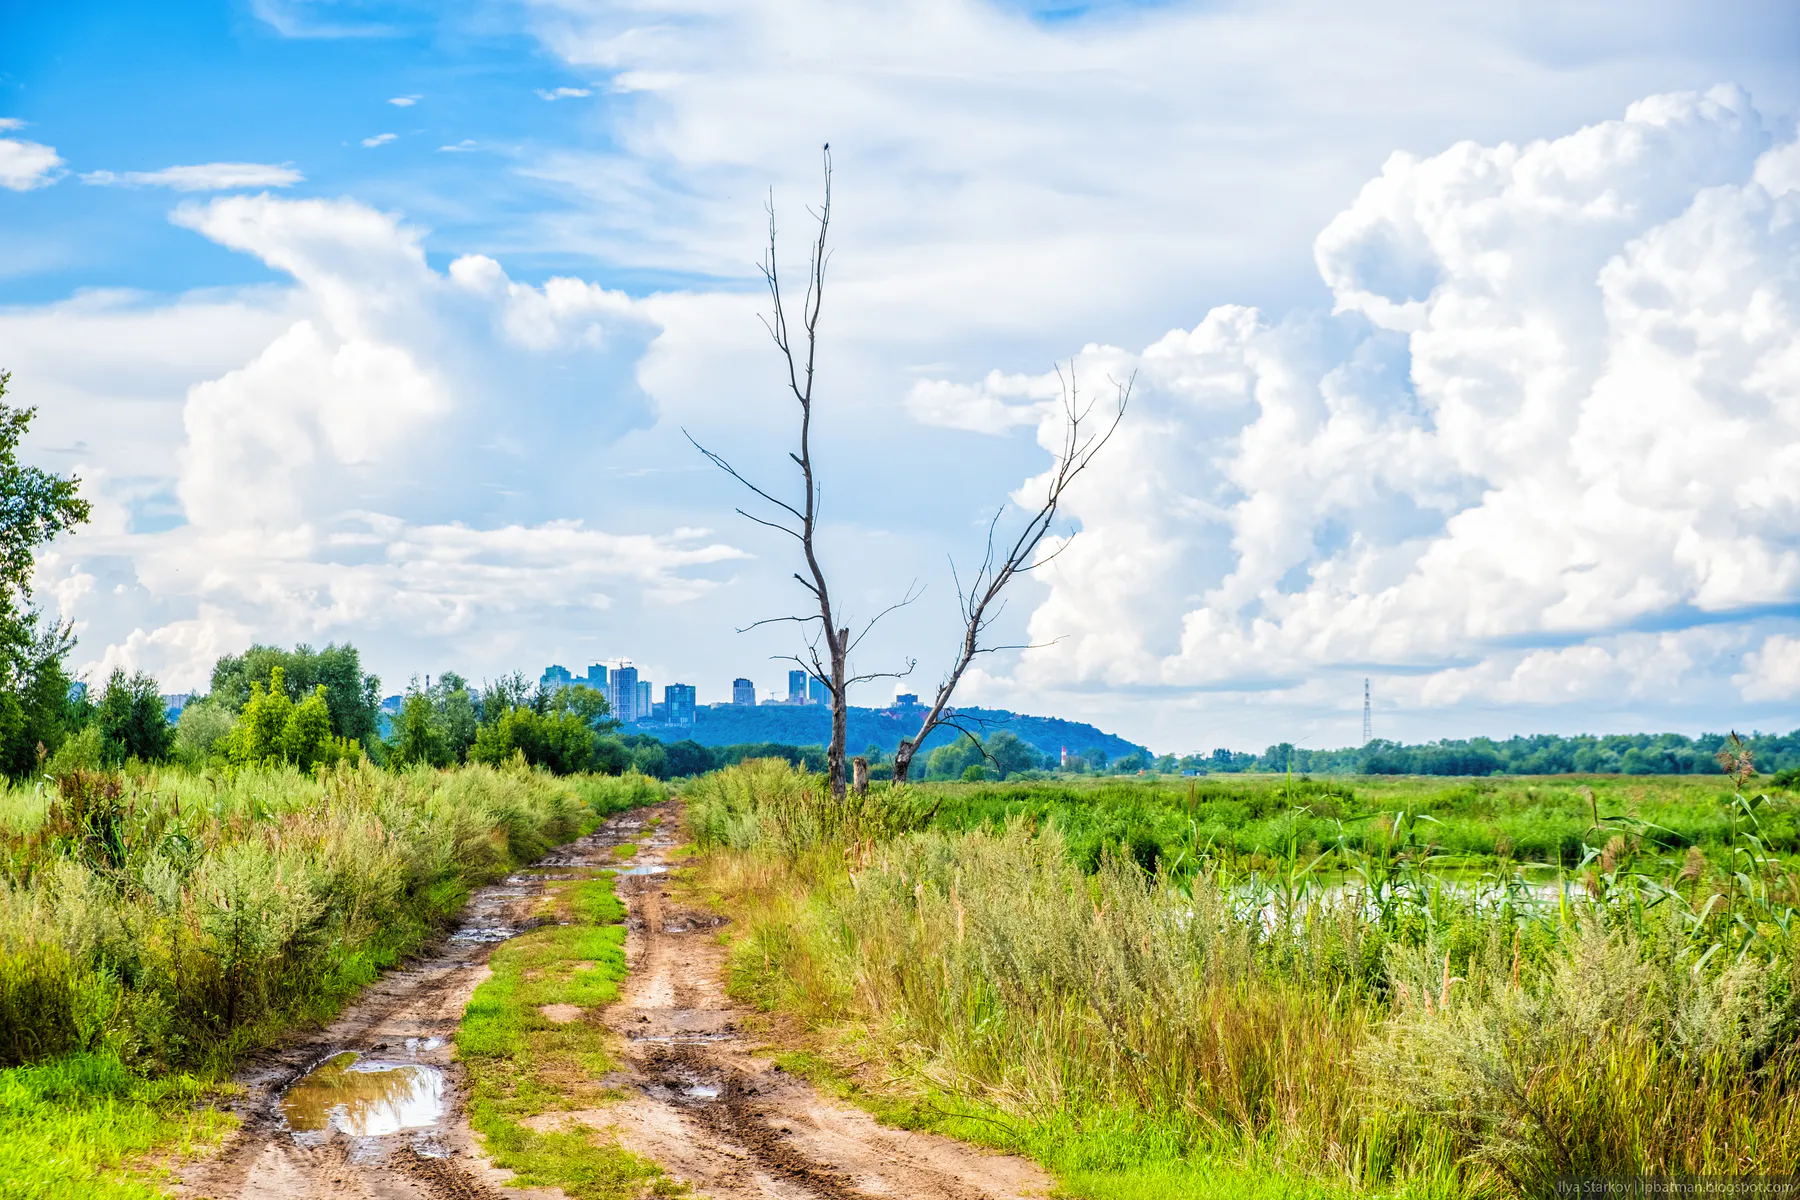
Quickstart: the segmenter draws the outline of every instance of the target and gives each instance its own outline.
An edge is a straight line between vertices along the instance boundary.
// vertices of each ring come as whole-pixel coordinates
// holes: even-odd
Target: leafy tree
[[[641,746],[632,752],[631,763],[632,768],[642,774],[661,779],[669,778],[669,760],[665,749],[660,743],[646,746]]]
[[[496,721],[482,725],[469,752],[472,761],[501,765],[520,755],[532,766],[542,766],[557,774],[569,774],[591,770],[598,740],[594,730],[573,711],[543,716],[530,707],[514,707],[503,712]]]
[[[35,407],[15,408],[3,402],[11,374],[0,370],[0,614],[15,645],[24,646],[36,639],[35,621],[30,609],[30,580],[37,548],[65,531],[90,519],[90,505],[78,495],[79,479],[61,477],[18,463],[18,445],[36,414]]]
[[[44,755],[54,754],[70,736],[85,728],[92,716],[92,706],[73,684],[64,665],[74,640],[67,626],[54,623],[41,623],[37,634],[22,646],[0,645],[0,771],[17,779],[38,769],[41,749]]]
[[[405,696],[400,713],[394,721],[389,740],[388,762],[396,766],[418,765],[443,766],[451,759],[448,748],[430,698],[422,692],[414,691]]]
[[[341,755],[332,731],[332,724],[325,685],[318,685],[313,694],[295,706],[282,730],[278,743],[283,759],[305,771],[322,762],[335,762]],[[343,739],[344,749],[348,752],[348,739]]]
[[[293,702],[286,692],[283,667],[278,666],[273,669],[271,679],[273,686],[266,690],[262,681],[251,682],[248,698],[238,713],[228,750],[231,761],[241,765],[259,765],[279,758],[281,734],[293,710]]]
[[[624,744],[621,738],[610,736],[601,736],[596,742],[591,769],[594,773],[614,776],[623,774],[632,763],[633,750]]]
[[[233,716],[223,706],[210,700],[189,701],[182,711],[175,728],[175,754],[184,761],[196,766],[205,762],[217,751],[222,752],[233,727]]]
[[[970,765],[981,765],[984,758],[981,745],[972,737],[964,736],[949,744],[933,750],[927,762],[927,776],[933,779],[956,779],[962,777]]]
[[[523,672],[515,671],[484,686],[481,695],[480,718],[483,725],[496,723],[507,711],[524,707],[541,715],[549,712],[551,697],[538,683],[527,678]]]
[[[468,749],[474,742],[479,724],[479,713],[475,697],[472,693],[465,678],[454,672],[446,671],[431,688],[432,701],[446,747],[455,761],[466,761]]]
[[[100,731],[104,758],[110,763],[120,763],[133,758],[146,762],[157,762],[168,758],[174,748],[175,730],[168,722],[157,679],[143,672],[127,676],[123,669],[115,669],[110,676],[104,693],[95,710],[94,721]]]
[[[69,703],[70,682],[64,663],[75,641],[68,626],[42,620],[31,603],[30,580],[37,549],[61,533],[89,520],[89,503],[79,496],[79,479],[59,476],[18,463],[18,446],[36,414],[35,407],[15,408],[3,402],[11,374],[0,370],[0,769],[16,777],[34,771],[45,754],[55,752],[68,734],[81,727],[81,715]]]
[[[690,738],[667,745],[666,750],[670,778],[702,775],[716,768],[716,758],[708,748]]]
[[[608,732],[617,728],[619,723],[611,719],[610,703],[603,693],[589,686],[576,684],[557,689],[550,698],[549,711],[553,714],[573,714],[597,732]]]
[[[525,743],[535,740],[528,734],[521,738],[522,727],[530,722],[535,715],[527,708],[512,708],[495,714],[492,720],[484,720],[479,728],[476,739],[469,751],[469,761],[496,766],[506,765],[516,757],[525,758]],[[484,718],[488,713],[484,707]]]
[[[361,671],[359,651],[347,644],[330,644],[321,652],[301,643],[292,652],[271,646],[254,644],[242,655],[223,655],[215,664],[211,680],[212,698],[236,713],[249,701],[252,684],[261,683],[266,694],[270,691],[274,671],[280,667],[287,697],[297,704],[323,686],[333,735],[368,744],[377,737],[379,726],[379,678]]]
[[[445,672],[436,682],[422,689],[416,678],[411,682],[400,713],[394,723],[388,744],[389,760],[397,765],[422,764],[446,766],[466,760],[479,732],[478,710],[464,678],[453,672]]]
[[[274,666],[267,691],[259,680],[251,683],[250,695],[227,742],[229,758],[236,764],[258,766],[284,762],[307,772],[318,765],[356,759],[362,753],[359,745],[333,734],[325,685],[317,685],[312,694],[297,704],[288,695],[282,666]]]
[[[985,746],[986,754],[999,778],[1004,779],[1019,772],[1036,768],[1039,764],[1040,757],[1036,750],[1008,730],[1000,730],[989,736]]]
[[[966,767],[961,776],[962,780],[966,782],[983,782],[987,776],[985,768],[980,763],[972,763]]]

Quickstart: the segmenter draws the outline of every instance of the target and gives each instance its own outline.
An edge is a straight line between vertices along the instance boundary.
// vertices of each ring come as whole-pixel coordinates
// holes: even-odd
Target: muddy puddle
[[[396,1063],[367,1058],[353,1050],[331,1057],[297,1080],[282,1096],[279,1109],[289,1129],[298,1134],[328,1135],[334,1131],[351,1137],[377,1137],[432,1127],[442,1119],[445,1111],[444,1074],[437,1068],[415,1063]]]

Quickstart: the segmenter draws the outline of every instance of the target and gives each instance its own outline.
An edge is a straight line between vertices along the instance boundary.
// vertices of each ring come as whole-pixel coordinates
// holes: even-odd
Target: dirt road
[[[503,1186],[510,1174],[493,1169],[479,1153],[463,1111],[460,1069],[452,1059],[451,1041],[493,946],[533,926],[529,916],[550,877],[609,861],[620,834],[612,822],[499,883],[476,891],[439,952],[374,982],[331,1026],[253,1059],[236,1078],[245,1091],[231,1106],[242,1123],[216,1156],[191,1164],[181,1173],[179,1194],[221,1200],[394,1200],[423,1197],[442,1200],[548,1197],[549,1193]]]
[[[547,1194],[513,1187],[481,1157],[461,1109],[461,1082],[448,1045],[493,944],[522,930],[546,877],[614,862],[613,846],[634,840],[641,850],[620,873],[617,890],[628,906],[628,976],[619,1002],[580,1017],[602,1021],[621,1036],[622,1067],[605,1081],[626,1097],[601,1109],[546,1114],[527,1122],[542,1130],[579,1122],[610,1133],[714,1200],[856,1200],[898,1196],[916,1200],[996,1200],[1045,1194],[1051,1183],[1033,1164],[934,1136],[888,1129],[753,1054],[739,1033],[742,1016],[722,992],[723,950],[714,936],[720,919],[671,904],[665,854],[675,843],[680,811],[675,803],[624,814],[473,899],[461,926],[440,955],[381,980],[324,1032],[257,1062],[240,1077],[247,1090],[237,1107],[244,1125],[217,1157],[189,1168],[182,1181],[186,1195],[226,1200],[274,1198],[528,1198]]]

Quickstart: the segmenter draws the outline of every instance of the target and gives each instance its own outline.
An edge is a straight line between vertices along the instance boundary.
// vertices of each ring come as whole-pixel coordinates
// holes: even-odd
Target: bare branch
[[[798,540],[801,536],[800,532],[778,522],[766,520],[750,513],[741,508],[733,510],[739,515],[756,523],[781,532]]]
[[[683,428],[683,436],[710,461],[757,495],[784,510],[796,518],[804,520],[803,514],[792,506],[776,498],[760,487],[752,483],[734,468],[721,456],[700,444]]]
[[[1083,426],[1095,409],[1093,400],[1083,406],[1072,360],[1066,377],[1059,363],[1056,370],[1062,393],[1065,422],[1064,436],[1041,503],[1003,554],[997,557],[995,535],[1002,510],[990,521],[983,558],[965,593],[960,577],[955,578],[965,629],[956,655],[916,735],[902,741],[895,759],[895,779],[903,782],[912,758],[933,730],[955,720],[949,702],[967,669],[979,655],[997,652],[1004,647],[983,647],[981,637],[1005,610],[1000,596],[1014,577],[1056,557],[1069,544],[1066,539],[1041,561],[1038,549],[1054,527],[1068,489],[1112,437],[1125,415],[1136,374],[1123,383],[1113,380],[1117,405],[1103,432],[1083,434]]]
[[[747,627],[787,622],[819,626],[806,650],[813,675],[824,683],[831,698],[832,733],[827,752],[827,770],[834,798],[842,799],[846,792],[844,773],[848,689],[851,684],[878,676],[851,676],[847,662],[850,652],[889,609],[877,615],[854,640],[832,599],[816,543],[823,492],[812,455],[811,430],[826,271],[831,258],[829,239],[832,199],[832,162],[828,143],[822,148],[823,198],[818,210],[809,210],[818,229],[810,247],[805,288],[796,320],[806,339],[803,347],[796,344],[796,330],[790,325],[786,290],[779,266],[777,225],[772,192],[767,202],[768,246],[759,268],[769,292],[770,310],[761,320],[781,356],[787,389],[799,406],[798,446],[787,455],[799,472],[798,503],[784,501],[749,480],[720,455],[705,448],[689,434],[689,441],[713,464],[793,521],[764,519],[739,510],[747,519],[793,536],[800,543],[805,569],[793,575],[819,609],[816,615],[777,617]],[[899,608],[917,598],[910,592]],[[789,656],[804,668],[808,661]]]
[[[853,651],[882,618],[897,610],[912,605],[922,592],[915,579],[904,598],[882,610],[869,620],[862,631],[850,643],[847,649]]]
[[[745,633],[762,626],[775,624],[788,623],[806,624],[818,620],[817,616],[788,615],[761,619],[741,628],[737,628],[734,632]]]
[[[846,683],[858,683],[881,679],[900,679],[909,676],[916,665],[914,661],[909,659],[905,668],[898,671],[892,671],[874,672],[859,674],[847,678]]]

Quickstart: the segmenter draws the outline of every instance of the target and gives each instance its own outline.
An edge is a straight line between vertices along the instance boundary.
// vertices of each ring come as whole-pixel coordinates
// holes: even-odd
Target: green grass
[[[1437,856],[1465,856],[1478,866],[1498,860],[1574,867],[1587,849],[1603,846],[1612,833],[1594,834],[1595,819],[1625,816],[1646,823],[1641,835],[1648,848],[1677,856],[1692,845],[1716,855],[1730,845],[1742,821],[1733,819],[1734,789],[1724,776],[1500,777],[1493,778],[1213,776],[1193,779],[1116,779],[916,784],[911,790],[935,806],[934,827],[956,830],[1001,827],[1014,818],[1058,826],[1076,857],[1093,867],[1107,846],[1125,846],[1146,863],[1173,865],[1211,854],[1242,858],[1279,856],[1291,842],[1329,852],[1379,852],[1396,842],[1394,813],[1427,814],[1419,845]],[[1778,855],[1800,855],[1800,808],[1787,792],[1775,791],[1759,816],[1764,844]],[[1747,794],[1759,794],[1753,779]]]
[[[1714,849],[1664,857],[1632,820],[1663,793],[1588,795],[1578,900],[1494,902],[1443,884],[1439,873],[1467,868],[1432,849],[1436,821],[1392,821],[1386,843],[1335,851],[1354,888],[1325,887],[1299,825],[1309,808],[1361,804],[1355,789],[1263,779],[1209,803],[1242,805],[1237,824],[1288,823],[1266,852],[1197,854],[1180,863],[1144,853],[1132,837],[1089,837],[1127,809],[1193,820],[1203,800],[1150,785],[1100,785],[1075,793],[921,788],[832,807],[809,779],[771,764],[751,764],[690,787],[688,819],[700,848],[696,885],[734,912],[730,989],[740,999],[795,1017],[821,1047],[844,1046],[864,1087],[839,1081],[880,1117],[1026,1153],[1053,1172],[1069,1195],[1533,1196],[1568,1175],[1785,1174],[1800,1168],[1800,942],[1791,861],[1767,854],[1757,836],[1790,812],[1787,801],[1723,811],[1730,837]],[[1431,793],[1445,818],[1505,819],[1506,781]],[[1375,799],[1420,808],[1430,797],[1385,780]],[[831,1065],[795,1058],[792,1068],[821,1077]]]
[[[579,1200],[625,1200],[644,1195],[680,1195],[684,1192],[651,1161],[631,1153],[599,1131],[581,1126],[538,1132],[524,1122],[546,1113],[596,1108],[618,1097],[599,1082],[612,1068],[607,1031],[593,1018],[593,1010],[618,999],[618,984],[625,976],[623,909],[608,876],[549,887],[550,900],[565,924],[542,928],[503,943],[489,959],[493,974],[478,987],[467,1008],[455,1042],[468,1074],[470,1120],[497,1166],[516,1172],[520,1186],[555,1186]],[[588,1011],[574,1021],[554,1022],[539,1011],[549,1005],[576,1005]]]
[[[1180,1130],[1130,1118],[1084,1127],[1055,1117],[1033,1120],[940,1088],[900,1090],[866,1088],[824,1055],[810,1050],[789,1050],[774,1055],[776,1066],[865,1111],[887,1126],[938,1134],[1034,1159],[1052,1171],[1058,1182],[1054,1196],[1073,1200],[1339,1200],[1356,1195],[1352,1188],[1329,1185],[1266,1165],[1252,1166],[1192,1155],[1191,1139]]]
[[[128,1200],[163,1196],[155,1182],[161,1173],[145,1161],[151,1154],[179,1158],[216,1143],[232,1123],[223,1114],[202,1105],[211,1090],[189,1075],[151,1081],[128,1069],[113,1055],[83,1053],[0,1073],[0,1195],[10,1197]]]
[[[311,778],[287,769],[208,774],[161,768],[138,775],[91,773],[60,783],[0,788],[0,1067],[0,1195],[152,1195],[142,1170],[217,1137],[229,1119],[204,1108],[246,1051],[271,1042],[293,1027],[326,1021],[367,984],[441,933],[472,889],[592,828],[606,815],[666,794],[661,785],[637,779],[559,780],[537,773],[480,768],[394,773],[348,767]]]
[[[1344,1191],[1281,1174],[1231,1164],[1187,1161],[1109,1170],[1075,1170],[1060,1175],[1059,1195],[1082,1200],[1324,1200],[1345,1195]]]

